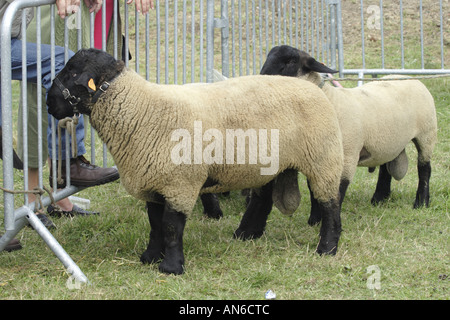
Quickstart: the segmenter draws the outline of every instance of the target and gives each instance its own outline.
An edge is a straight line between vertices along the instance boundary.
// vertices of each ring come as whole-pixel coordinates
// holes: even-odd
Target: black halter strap
[[[93,96],[91,100],[92,103],[96,103],[97,101],[101,95],[101,94],[105,93],[108,88],[109,88],[110,84],[109,82],[105,81],[98,87],[98,89]]]
[[[76,107],[76,105],[81,101],[81,97],[77,97],[71,94],[68,88],[66,88],[58,78],[59,77],[55,77],[54,82],[61,91],[65,100],[66,100],[73,106],[74,112],[75,113],[79,113],[79,112]]]
[[[82,99],[71,94],[68,88],[66,88],[58,78],[59,77],[55,77],[54,82],[61,91],[65,100],[66,100],[73,106],[74,112],[75,113],[79,113],[78,108],[77,110],[76,106],[81,100]],[[105,81],[98,88],[98,89],[92,97],[91,101],[92,103],[96,103],[100,96],[109,88],[110,84],[109,82]]]

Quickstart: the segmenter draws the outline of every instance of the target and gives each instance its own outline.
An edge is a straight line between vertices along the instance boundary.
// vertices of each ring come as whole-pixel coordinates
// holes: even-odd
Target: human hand
[[[149,12],[149,9],[154,9],[154,5],[153,0],[135,0],[135,4],[138,12],[143,12],[141,13],[145,15]],[[130,4],[134,1],[132,0],[127,0],[127,4]]]
[[[101,9],[102,3],[103,0],[84,0],[85,5],[89,8],[90,13],[94,12],[95,13],[96,13]]]
[[[59,16],[63,19],[67,16],[66,15],[78,12],[80,4],[80,0],[56,0],[57,12]]]

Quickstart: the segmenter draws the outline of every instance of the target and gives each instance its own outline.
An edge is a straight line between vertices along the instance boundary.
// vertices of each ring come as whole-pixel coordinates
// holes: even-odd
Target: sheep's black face
[[[260,74],[273,75],[277,75],[290,76],[294,77],[298,75],[298,72],[301,68],[300,55],[300,51],[295,48],[288,46],[284,45],[282,46],[277,46],[271,49],[263,66],[261,70]]]
[[[56,118],[60,119],[73,116],[76,113],[90,114],[93,103],[93,97],[103,92],[97,92],[102,83],[113,80],[124,68],[123,62],[117,60],[105,52],[95,49],[79,50],[67,63],[55,79],[48,93],[47,100],[48,112]]]
[[[313,58],[307,53],[290,46],[283,45],[274,47],[268,54],[267,59],[262,68],[260,74],[273,75],[279,75],[295,77],[306,74],[312,71],[324,73],[336,73],[336,71],[327,67]]]

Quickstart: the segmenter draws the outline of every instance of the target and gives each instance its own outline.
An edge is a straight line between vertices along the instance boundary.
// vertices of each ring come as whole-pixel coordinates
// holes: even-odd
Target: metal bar
[[[242,51],[242,17],[241,0],[239,0],[238,3],[238,49],[239,70],[239,76],[242,76],[243,74],[243,70]]]
[[[444,69],[444,44],[443,27],[443,23],[444,25],[443,18],[443,7],[442,0],[439,1],[440,23],[440,39],[441,57],[441,68]]]
[[[246,56],[246,75],[249,75],[250,73],[250,56],[249,58],[250,52],[250,48],[249,41],[250,36],[249,35],[250,31],[249,12],[248,0],[246,0],[245,3],[245,10],[246,8],[245,17],[245,22],[246,26],[245,30],[246,46],[245,54]]]
[[[435,75],[450,74],[450,69],[344,69],[342,74],[352,75],[356,75],[362,72],[365,74],[393,74],[416,75]]]
[[[174,0],[174,10],[173,8],[174,16],[174,84],[178,83],[178,33],[178,17],[177,19],[178,13],[178,0]]]
[[[28,221],[33,228],[41,237],[47,245],[54,253],[63,264],[66,268],[69,273],[78,281],[82,283],[88,283],[88,279],[67,253],[42,223],[38,217],[27,207],[23,207],[28,211],[27,217]]]
[[[140,28],[139,17],[139,13],[136,5],[135,10],[135,60],[134,58],[135,64],[135,70],[138,74],[140,71],[140,56],[139,52],[140,44],[140,31],[139,33]]]
[[[225,77],[229,77],[229,30],[228,7],[228,1],[222,0],[221,5],[221,19],[222,23],[221,32],[221,43],[222,63],[222,73]]]
[[[214,0],[207,0],[207,9],[206,26],[207,30],[206,33],[206,41],[207,45],[206,50],[206,83],[213,83],[214,53]]]
[[[145,66],[146,74],[146,80],[149,81],[150,79],[150,31],[149,14],[146,14],[145,19],[145,52],[146,62]]]
[[[272,1],[272,32],[272,47],[275,46],[275,18],[276,20],[275,13],[275,1]]]
[[[304,50],[304,18],[304,4],[303,0],[301,0],[301,13],[300,11],[301,21],[300,23],[301,27],[301,50]]]
[[[424,44],[423,25],[423,5],[422,0],[420,0],[420,10],[419,8],[420,16],[420,35],[421,53],[421,66],[423,70],[424,68]]]
[[[361,33],[362,59],[362,68],[365,69],[365,43],[364,24],[364,7],[363,0],[361,0],[360,5],[361,24]]]
[[[236,76],[236,55],[235,34],[235,25],[236,21],[235,16],[235,0],[231,1],[230,13],[231,17],[230,16],[231,28],[231,76],[234,77]]]
[[[119,11],[118,5],[118,1],[114,1],[113,16],[113,34],[114,48],[113,55],[115,59],[118,59],[118,39],[119,37],[118,32],[119,34],[118,27],[118,9]],[[94,24],[91,24],[91,28],[92,32],[94,28],[92,26]],[[94,16],[94,13],[92,13],[91,16]],[[105,5],[102,7],[106,7],[106,2]]]
[[[403,70],[405,65],[404,62],[404,35],[403,16],[403,2],[404,1],[400,0],[400,28],[401,46],[401,67]]]
[[[263,15],[262,0],[259,0],[259,69],[260,71],[262,67],[263,55]]]
[[[182,83],[186,83],[186,72],[187,68],[186,57],[186,51],[187,41],[186,37],[187,31],[187,20],[186,22],[187,16],[187,5],[186,0],[183,0],[183,7],[182,28],[182,32],[183,36],[182,43],[182,56],[183,66],[182,64],[183,71],[182,69],[183,74]]]
[[[203,0],[200,0],[200,9],[199,13],[200,27],[199,44],[200,42],[199,51],[199,61],[199,66],[200,82],[203,82],[204,72],[204,44],[203,46],[204,40],[204,26],[203,22],[204,18],[204,4]]]
[[[195,58],[194,60],[195,54],[195,5],[195,0],[192,0],[191,9],[191,58],[191,82],[195,82]]]
[[[156,1],[156,55],[157,59],[156,66],[156,83],[160,83],[161,82],[160,75],[160,69],[161,71],[160,63],[160,59],[159,59],[161,52],[161,36],[160,9],[160,1]]]
[[[38,150],[38,185],[41,189],[43,186],[43,168],[41,164],[43,163],[43,156],[42,129],[42,78],[38,75],[36,84],[37,94],[36,100],[37,104],[37,134],[38,142],[37,140]],[[36,43],[41,44],[41,8],[37,6],[36,11]],[[42,74],[42,69],[41,60],[42,62],[41,46],[37,46],[37,51],[36,55],[37,63],[37,74],[40,75]]]
[[[381,43],[381,66],[384,70],[385,66],[385,60],[384,41],[384,25],[383,6],[383,0],[380,0],[380,25]]]
[[[22,82],[21,80],[22,88],[22,106],[28,106],[27,97],[27,79],[26,46],[26,40],[27,42],[26,33],[26,16],[25,11],[22,14],[22,24],[21,28],[22,40]],[[28,139],[28,112],[27,108],[23,107],[22,109],[23,139],[23,154],[27,156],[23,156],[23,163],[24,167],[23,171],[24,175],[24,180],[23,182],[24,190],[28,189]],[[28,205],[28,195],[24,194],[24,201],[25,205]]]
[[[299,20],[298,19],[298,13],[299,15],[298,8],[298,0],[295,0],[295,46],[297,49],[299,45],[299,41],[298,32],[299,32],[298,27]]]
[[[252,60],[253,68],[253,74],[256,74],[256,18],[255,14],[256,10],[255,6],[255,2],[256,1],[252,0],[252,34],[251,39],[252,49],[253,57],[252,55],[253,62]],[[248,16],[248,11],[247,14]]]
[[[344,49],[343,32],[342,15],[342,11],[341,2],[339,1],[336,6],[337,6],[337,13],[336,11],[337,17],[337,34],[338,40],[337,38],[338,44],[338,64],[340,75],[341,77],[343,74],[341,70],[342,69],[344,69]]]
[[[165,84],[169,84],[169,58],[168,60],[169,54],[169,27],[168,29],[169,23],[169,0],[166,0],[165,3]]]

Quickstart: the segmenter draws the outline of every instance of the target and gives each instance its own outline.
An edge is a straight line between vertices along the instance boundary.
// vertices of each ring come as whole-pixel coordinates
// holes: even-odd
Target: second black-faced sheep
[[[199,194],[224,192],[246,188],[259,188],[270,191],[277,177],[290,170],[302,172],[309,179],[311,189],[317,199],[322,221],[317,253],[334,254],[337,248],[341,230],[339,196],[339,187],[343,165],[342,137],[334,108],[320,89],[307,81],[286,77],[248,76],[206,85],[163,85],[150,83],[105,52],[91,49],[77,52],[58,75],[48,94],[49,113],[59,119],[78,113],[89,114],[91,123],[107,146],[120,173],[121,182],[130,194],[147,202],[147,208],[151,229],[148,247],[141,257],[141,262],[150,263],[162,260],[158,268],[163,272],[177,274],[184,272],[183,235],[186,219],[191,212]],[[234,145],[234,135],[238,132],[258,140],[256,145],[246,142],[240,146],[248,152],[248,158],[240,158],[242,150]],[[245,230],[246,221],[240,225]]]
[[[400,180],[406,174],[408,163],[405,148],[410,141],[414,142],[418,152],[418,169],[419,183],[413,208],[429,204],[429,183],[431,171],[430,163],[434,146],[437,141],[437,121],[434,100],[427,88],[418,80],[385,81],[368,83],[360,87],[348,89],[344,88],[337,88],[324,81],[319,73],[334,73],[335,71],[318,62],[307,53],[287,45],[274,47],[270,52],[261,70],[261,74],[290,76],[307,80],[321,87],[336,109],[342,133],[344,152],[344,169],[341,187],[341,202],[345,196],[345,192],[355,173],[357,166],[373,167],[380,166],[378,182],[371,202],[375,204],[388,198],[391,190],[391,177]],[[320,218],[313,209],[310,224],[319,222]],[[312,198],[313,207],[316,200]]]

